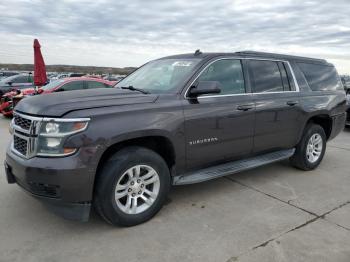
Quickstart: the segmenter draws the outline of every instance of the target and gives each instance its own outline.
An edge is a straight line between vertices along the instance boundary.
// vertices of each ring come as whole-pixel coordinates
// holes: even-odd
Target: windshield
[[[135,88],[141,89],[150,93],[172,93],[176,91],[176,87],[184,81],[187,77],[191,75],[194,67],[199,63],[200,59],[162,59],[150,62],[146,64],[134,72],[118,83],[115,87],[127,87],[131,86]]]
[[[51,89],[55,88],[64,82],[66,80],[55,80],[53,81],[52,81],[48,84],[44,86],[41,87],[41,89],[43,89],[45,91],[51,90]]]

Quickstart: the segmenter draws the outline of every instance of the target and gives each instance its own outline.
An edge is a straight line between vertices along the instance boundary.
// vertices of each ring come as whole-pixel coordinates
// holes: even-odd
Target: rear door
[[[254,143],[254,153],[294,147],[296,143],[300,126],[300,119],[302,112],[299,105],[299,89],[296,82],[294,81],[294,77],[288,62],[284,61],[257,60],[249,59],[247,63],[253,94],[253,99],[256,105]]]
[[[221,93],[216,95],[207,95],[201,96],[196,99],[187,98],[184,103],[186,149],[187,165],[187,169],[197,169],[242,157],[252,152],[253,142],[254,114],[254,106],[250,92],[246,88],[241,59],[219,59],[209,64],[201,73],[198,78],[194,81],[193,86],[199,81],[218,81],[221,85]]]

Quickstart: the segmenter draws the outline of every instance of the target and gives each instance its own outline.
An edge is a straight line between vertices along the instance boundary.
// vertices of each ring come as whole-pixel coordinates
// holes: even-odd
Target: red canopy
[[[39,41],[36,39],[35,38],[33,46],[34,48],[34,82],[35,86],[42,86],[46,84],[47,80],[45,63],[41,53]]]

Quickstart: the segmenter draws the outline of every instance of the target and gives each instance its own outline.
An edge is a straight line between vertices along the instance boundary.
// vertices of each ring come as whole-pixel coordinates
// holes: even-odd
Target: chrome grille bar
[[[30,158],[35,156],[37,145],[37,137],[39,133],[40,127],[42,120],[42,118],[30,116],[18,113],[19,112],[14,112],[13,129],[13,140],[11,148],[13,152],[22,157],[26,158]],[[24,151],[24,145],[26,142],[26,147]]]

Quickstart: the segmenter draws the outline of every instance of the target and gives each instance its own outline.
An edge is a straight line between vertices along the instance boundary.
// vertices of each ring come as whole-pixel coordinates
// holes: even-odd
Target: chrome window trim
[[[300,88],[298,84],[297,80],[295,76],[294,71],[289,61],[285,60],[277,59],[264,58],[244,57],[237,57],[234,56],[230,57],[221,57],[214,60],[209,63],[200,71],[196,77],[187,88],[184,95],[184,99],[194,99],[187,96],[189,90],[194,83],[205,70],[212,64],[218,61],[223,60],[252,60],[265,61],[278,62],[282,62],[288,64],[289,69],[290,69],[295,87],[296,90],[289,91],[267,92],[263,92],[253,93],[255,92],[237,94],[217,95],[205,96],[201,96],[197,97],[197,99],[210,98],[225,97],[238,96],[245,95],[276,94],[289,93],[293,93],[300,92]],[[242,65],[242,69],[243,71],[243,67]]]
[[[246,95],[250,96],[254,94],[252,93],[242,93],[238,94],[233,94],[219,95],[205,96],[201,96],[197,97],[197,99],[210,98],[221,97],[225,97],[240,96],[248,96]],[[188,99],[194,99],[192,98],[185,98]]]

